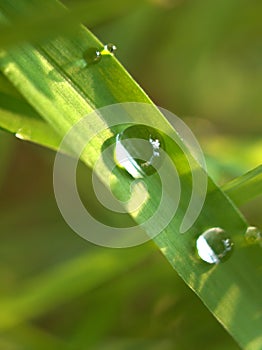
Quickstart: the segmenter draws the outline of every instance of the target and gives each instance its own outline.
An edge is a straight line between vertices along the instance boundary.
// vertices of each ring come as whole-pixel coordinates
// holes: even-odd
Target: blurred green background
[[[124,250],[110,249],[95,246],[78,237],[64,222],[55,203],[52,185],[52,166],[55,154],[51,151],[16,139],[12,136],[0,130],[0,224],[1,230],[0,259],[0,350],[71,349],[77,350],[92,349],[111,350],[148,349],[152,350],[191,349],[235,349],[239,348],[208,311],[171,268],[152,243]],[[262,125],[262,25],[261,20],[262,2],[258,0],[152,0],[138,2],[119,13],[104,16],[91,29],[104,43],[113,42],[118,48],[116,55],[131,74],[145,90],[156,104],[176,114],[188,124],[197,137],[205,153],[209,172],[219,185],[261,164],[262,149],[261,129]],[[261,196],[241,208],[251,224],[262,227],[261,208]],[[97,206],[91,193],[86,199],[90,206]],[[118,1],[112,1],[111,6],[117,6]],[[65,1],[70,6],[74,1]]]

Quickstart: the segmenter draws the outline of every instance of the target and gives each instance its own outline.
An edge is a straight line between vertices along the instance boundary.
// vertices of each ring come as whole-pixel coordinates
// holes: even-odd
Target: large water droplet
[[[153,128],[142,125],[134,125],[127,128],[116,136],[116,141],[115,158],[118,166],[125,169],[133,178],[141,178],[147,175],[151,175],[157,171],[162,162],[163,155],[162,150],[164,150],[164,142],[162,136]]]
[[[102,56],[100,50],[99,50],[96,48],[90,48],[86,50],[83,56],[83,57],[87,64],[93,64],[97,63],[101,60]]]
[[[199,236],[196,242],[197,252],[201,259],[210,264],[217,264],[224,260],[228,257],[232,250],[233,244],[228,234],[222,228],[214,227],[216,228],[211,228],[206,231]]]
[[[245,238],[249,245],[250,244],[260,244],[262,247],[262,236],[261,232],[257,227],[253,226],[249,226],[246,231],[245,236]]]

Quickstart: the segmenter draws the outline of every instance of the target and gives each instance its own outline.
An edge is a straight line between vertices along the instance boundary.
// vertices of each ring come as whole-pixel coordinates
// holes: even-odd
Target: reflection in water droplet
[[[16,137],[17,138],[21,140],[24,140],[25,139],[23,135],[17,132],[15,135]]]
[[[117,48],[114,44],[110,43],[105,45],[103,50],[101,52],[102,55],[111,54],[111,55],[115,53],[114,52],[118,49]]]
[[[217,264],[224,260],[229,254],[232,250],[233,244],[230,238],[226,232],[220,228],[217,227],[209,229],[199,236],[196,242],[197,252],[201,259],[210,264]]]
[[[97,48],[90,48],[86,50],[83,56],[87,64],[93,64],[98,63],[101,59],[102,58],[101,53]]]
[[[249,226],[246,231],[245,236],[246,241],[250,244],[260,244],[262,248],[262,236],[261,232],[257,227],[253,226]]]
[[[30,132],[24,128],[20,128],[15,134],[15,137],[21,140],[27,140],[28,138],[28,134],[30,134]]]
[[[164,150],[164,142],[162,136],[153,128],[142,125],[135,125],[127,128],[116,136],[116,140],[115,159],[118,166],[125,169],[133,178],[142,178],[147,175],[153,175],[162,163],[163,153],[161,156],[161,151]]]
[[[107,44],[101,49],[95,48],[93,47],[86,50],[83,55],[84,60],[79,60],[72,65],[76,66],[79,66],[79,68],[85,68],[87,64],[88,65],[97,63],[102,59],[102,55],[113,55],[117,48],[114,44],[111,43]]]

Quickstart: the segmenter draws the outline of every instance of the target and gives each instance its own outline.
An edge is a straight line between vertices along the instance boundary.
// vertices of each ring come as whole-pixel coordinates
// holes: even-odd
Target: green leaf
[[[214,315],[243,347],[254,350],[261,348],[261,340],[262,314],[257,311],[261,309],[262,303],[260,292],[262,285],[260,257],[262,252],[258,249],[251,250],[243,244],[247,224],[241,215],[219,188],[209,178],[207,196],[200,215],[193,227],[183,234],[179,234],[179,228],[189,202],[192,188],[192,176],[190,167],[182,150],[166,139],[168,152],[177,167],[183,191],[176,214],[169,224],[154,240],[163,253],[182,278],[197,294]],[[2,62],[3,72],[36,110],[54,129],[62,137],[78,121],[85,115],[100,107],[120,102],[132,101],[153,104],[146,95],[113,56],[106,56],[97,64],[77,72],[71,69],[82,59],[87,48],[93,47],[102,48],[102,44],[88,31],[81,27],[74,38],[59,37],[36,48],[27,45],[2,54]],[[195,244],[197,237],[208,228],[218,226],[224,228],[235,243],[233,254],[227,262],[212,267],[200,260],[196,255]],[[133,217],[139,223],[143,222],[157,210],[158,200],[162,194],[162,188],[155,177],[144,179],[151,193],[145,206]],[[88,152],[83,153],[82,161],[92,168],[96,159],[100,156],[103,143],[114,134],[114,130],[109,130],[108,133],[88,146]],[[154,123],[164,128],[168,134],[177,135],[157,109],[153,107],[154,113],[145,113],[143,116],[145,123]],[[107,124],[108,120],[100,115],[95,115],[89,129],[80,131],[75,140],[75,145],[90,136],[96,123]],[[115,179],[118,191],[128,196],[129,192],[129,179],[123,171],[117,170]],[[1,5],[8,12],[14,9],[26,11],[26,2],[21,0],[19,9],[16,1],[6,0]],[[98,174],[101,181],[107,186],[107,165],[103,166]],[[2,327],[15,321],[13,317],[2,319]],[[149,225],[148,232],[149,237],[154,227]],[[169,194],[168,199],[170,205],[174,199]],[[5,304],[3,315],[8,312]],[[138,118],[132,116],[134,122],[138,122]],[[23,312],[27,312],[23,301]],[[37,6],[39,2],[29,1]],[[105,267],[100,266],[101,271]]]
[[[36,305],[33,312],[33,319],[26,318],[27,323],[17,324],[4,332],[6,345],[0,344],[3,348],[23,346],[27,349],[66,348],[61,341],[71,345],[70,349],[77,349],[82,347],[93,348],[101,342],[111,342],[111,334],[121,337],[136,338],[141,334],[147,334],[147,338],[168,338],[179,348],[193,348],[196,340],[200,348],[211,345],[215,342],[214,349],[239,349],[208,311],[171,268],[154,246],[150,244],[154,251],[144,244],[145,258],[139,246],[137,254],[136,248],[124,252],[134,257],[134,264],[129,270],[129,262],[125,263],[121,250],[106,250],[119,260],[119,264],[126,265],[128,271],[116,275],[105,283],[100,283],[93,289],[89,290],[88,276],[83,276],[82,283],[78,282],[78,287],[71,283],[72,275],[68,274],[66,299],[60,298],[46,309],[42,308],[42,300],[38,299],[40,308]],[[42,283],[38,285],[39,292],[34,288],[25,288],[46,276],[46,285],[49,285],[47,276],[52,276],[52,271],[68,265],[73,265],[73,254],[76,262],[82,262],[79,258],[90,251],[101,255],[100,259],[104,258],[104,249],[85,243],[72,232],[63,221],[55,207],[52,198],[48,197],[48,201],[39,199],[20,199],[21,203],[15,210],[11,202],[9,210],[1,213],[2,241],[0,252],[2,259],[0,270],[3,281],[8,281],[1,286],[1,298],[8,301],[9,306],[25,297],[25,289],[27,300],[31,300],[33,304],[28,303],[27,307],[31,310],[36,300],[29,295],[41,295]],[[56,296],[65,294],[64,285],[58,277]],[[41,323],[51,319],[57,321],[48,325],[48,331]],[[29,222],[33,216],[34,220],[29,226],[21,225],[21,222]],[[9,313],[17,314],[17,308],[9,309]],[[90,260],[89,269],[97,270]],[[51,294],[46,293],[44,298],[49,299]],[[122,322],[122,317],[128,318],[128,322]],[[194,327],[197,323],[201,323],[201,328]],[[59,339],[55,338],[59,327]],[[13,275],[11,283],[7,277]],[[170,324],[170,329],[166,330],[166,324]],[[77,267],[74,273],[79,276]],[[75,292],[68,292],[72,288]],[[187,336],[190,331],[191,337]],[[64,262],[69,258],[68,263]]]
[[[38,144],[52,149],[57,150],[59,145],[61,141],[61,137],[44,121],[38,117],[35,112],[33,117],[28,116],[31,114],[22,115],[23,111],[27,110],[27,104],[16,100],[15,98],[11,98],[0,93],[0,104],[3,98],[4,102],[10,103],[19,109],[17,111],[4,108],[2,103],[0,110],[0,127],[5,130],[15,134],[16,137],[20,139],[29,141],[34,142]]]
[[[228,196],[239,206],[246,203],[251,200],[262,194],[262,164],[256,168],[241,176],[227,183],[223,187],[223,189]]]
[[[36,113],[36,112],[16,91],[13,87],[11,88],[6,82],[4,77],[0,74],[0,127],[6,131],[13,133],[20,139],[30,141],[52,149],[57,150],[62,138]]]
[[[134,0],[126,0],[125,2],[118,0],[113,0],[109,2],[107,0],[79,1],[73,1],[69,3],[70,7],[70,11],[63,7],[53,1],[48,0],[43,4],[40,3],[36,9],[33,2],[28,1],[28,9],[24,14],[23,9],[23,4],[16,6],[21,9],[17,16],[12,20],[11,24],[6,20],[0,23],[0,48],[5,48],[22,43],[29,40],[35,43],[44,40],[48,37],[53,37],[54,33],[74,35],[79,21],[87,22],[90,27],[96,25],[129,12],[142,1]],[[2,7],[8,13],[9,9]]]

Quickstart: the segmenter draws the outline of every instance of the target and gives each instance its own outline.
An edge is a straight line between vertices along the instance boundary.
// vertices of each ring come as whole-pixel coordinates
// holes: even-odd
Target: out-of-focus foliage
[[[97,247],[84,241],[68,228],[61,217],[54,199],[52,185],[52,168],[53,154],[49,151],[16,140],[13,145],[13,156],[5,172],[5,186],[1,193],[1,235],[2,243],[0,247],[1,264],[0,269],[2,283],[0,290],[1,316],[0,321],[0,348],[11,349],[102,349],[136,349],[140,346],[144,349],[163,349],[170,350],[175,346],[179,349],[189,349],[197,343],[199,347],[204,348],[215,341],[215,349],[239,349],[232,340],[194,294],[188,288],[151,243],[135,248],[120,250]],[[10,314],[10,306],[7,301],[14,300],[14,320]],[[7,141],[14,143],[10,135]]]
[[[127,250],[123,252],[96,247],[82,240],[67,227],[56,207],[52,190],[52,166],[53,154],[36,146],[26,144],[0,132],[0,232],[1,236],[0,255],[0,302],[12,297],[21,303],[21,315],[15,315],[15,321],[0,333],[0,349],[38,350],[43,349],[148,349],[152,350],[191,349],[239,349],[191,291],[183,283],[151,244]],[[261,5],[261,1],[227,0],[208,1],[204,0],[152,0],[137,6],[127,15],[106,18],[103,14],[102,22],[91,29],[105,42],[114,42],[118,47],[117,56],[157,104],[170,110],[186,120],[199,139],[207,156],[209,170],[218,182],[222,183],[260,164],[262,149],[261,133],[262,121],[262,101],[260,97],[262,86]],[[261,225],[261,196],[242,208],[255,225]],[[105,266],[113,264],[109,275],[95,273],[96,264],[101,258]],[[47,286],[48,307],[41,303],[44,281]],[[87,271],[81,269],[90,254],[91,262]],[[140,256],[139,260],[132,261],[132,255]],[[93,282],[91,286],[86,282],[91,276]],[[65,273],[56,280],[57,275],[60,271]],[[49,281],[53,289],[48,290]]]

